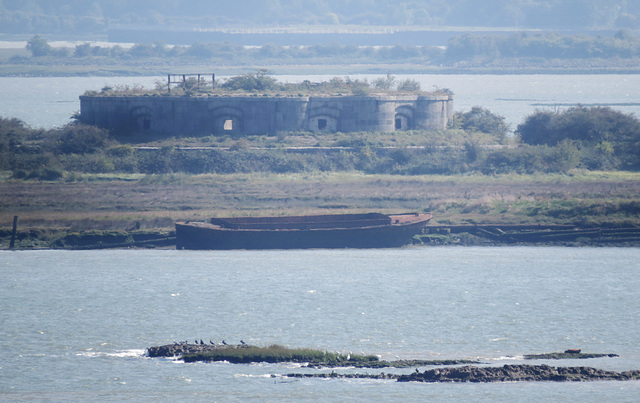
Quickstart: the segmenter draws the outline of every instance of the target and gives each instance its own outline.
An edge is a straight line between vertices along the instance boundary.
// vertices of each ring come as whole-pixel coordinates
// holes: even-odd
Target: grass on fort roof
[[[346,96],[351,95],[361,96],[374,95],[453,95],[452,91],[446,88],[435,87],[429,91],[422,89],[420,84],[412,79],[399,80],[389,74],[385,77],[380,77],[370,82],[366,79],[336,76],[327,81],[313,82],[306,80],[297,83],[281,82],[271,76],[272,72],[265,69],[260,69],[256,72],[243,74],[225,79],[214,81],[213,76],[203,74],[199,75],[168,75],[166,80],[158,79],[155,83],[155,88],[148,89],[141,86],[117,85],[103,87],[101,91],[87,91],[84,96],[134,96],[138,95],[167,96],[232,96],[269,97],[300,97],[312,95]]]

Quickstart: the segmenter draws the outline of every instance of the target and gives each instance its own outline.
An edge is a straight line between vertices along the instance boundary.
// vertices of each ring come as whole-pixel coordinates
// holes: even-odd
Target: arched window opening
[[[320,115],[322,116],[317,116],[310,118],[309,123],[309,130],[313,132],[336,132],[338,127],[338,123],[337,119],[330,116]]]

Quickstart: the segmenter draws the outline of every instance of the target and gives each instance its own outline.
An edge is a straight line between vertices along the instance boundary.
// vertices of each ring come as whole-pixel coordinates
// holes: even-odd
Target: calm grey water
[[[640,116],[640,77],[636,75],[396,75],[397,80],[410,78],[420,82],[423,89],[429,90],[435,87],[451,89],[455,94],[454,108],[458,111],[468,111],[474,106],[481,106],[505,117],[513,129],[537,109],[559,109],[578,104],[610,106],[623,112]],[[30,77],[0,77],[0,116],[7,118],[19,118],[34,127],[50,128],[68,123],[71,115],[80,109],[78,97],[87,90],[99,90],[105,86],[130,85],[138,84],[153,89],[157,80],[164,82],[167,77]],[[333,75],[307,75],[303,76],[276,76],[281,82],[299,82],[306,79],[316,82],[331,79]],[[372,80],[382,75],[353,75],[352,78]]]
[[[579,348],[587,352],[618,353],[620,358],[528,362],[555,365],[585,365],[620,371],[640,368],[640,249],[632,248],[414,247],[376,250],[227,251],[122,250],[108,251],[0,251],[0,401],[84,401],[191,400],[214,401],[256,400],[265,401],[429,401],[638,401],[640,382],[460,384],[412,384],[367,380],[290,380],[269,375],[307,370],[288,365],[187,364],[172,360],[143,357],[145,346],[197,339],[266,345],[273,343],[333,351],[379,354],[384,358],[477,358],[491,365],[522,362],[522,355]]]

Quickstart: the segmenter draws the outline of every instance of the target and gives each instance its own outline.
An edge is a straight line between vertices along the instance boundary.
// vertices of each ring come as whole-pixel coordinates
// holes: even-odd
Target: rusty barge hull
[[[209,250],[236,249],[300,249],[323,248],[381,248],[398,247],[410,244],[413,236],[419,234],[430,219],[432,215],[414,213],[408,214],[386,215],[376,213],[354,214],[282,217],[251,217],[215,218],[208,222],[176,222],[176,249]]]

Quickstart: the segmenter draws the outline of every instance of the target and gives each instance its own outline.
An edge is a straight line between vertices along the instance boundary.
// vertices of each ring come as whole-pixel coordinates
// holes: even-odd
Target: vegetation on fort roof
[[[174,96],[203,96],[238,95],[287,97],[292,96],[325,95],[359,95],[382,94],[390,95],[413,94],[421,95],[438,94],[453,94],[449,89],[434,88],[431,92],[422,91],[421,84],[412,79],[398,80],[394,76],[389,74],[383,78],[378,78],[370,82],[366,79],[353,79],[349,77],[334,77],[327,81],[317,82],[312,82],[305,80],[299,83],[283,83],[272,77],[272,72],[266,69],[260,69],[256,71],[214,81],[211,75],[179,75],[173,76],[171,84],[167,80],[163,81],[157,80],[155,89],[147,90],[139,86],[106,86],[100,92],[94,91],[88,91],[83,95],[94,96],[121,96],[170,94]]]

